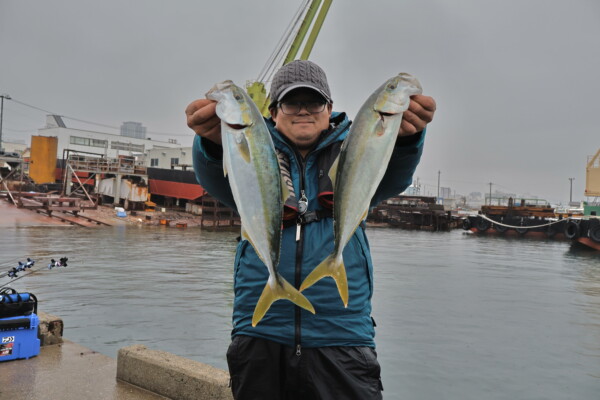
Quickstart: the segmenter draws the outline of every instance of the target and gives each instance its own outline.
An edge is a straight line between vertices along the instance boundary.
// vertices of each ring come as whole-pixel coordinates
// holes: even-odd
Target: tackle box
[[[9,289],[0,295],[0,319],[17,316],[25,316],[33,313],[37,313],[37,300],[36,296],[30,293],[18,293],[13,289]]]
[[[38,333],[39,317],[36,315],[37,311],[37,300],[36,296],[30,293],[18,293],[15,289],[6,288],[0,295],[0,362],[16,359],[29,358],[38,355],[40,351],[40,341],[38,337]]]
[[[38,337],[38,332],[39,318],[34,312],[26,316],[19,316],[4,318],[0,318],[0,362],[18,359],[29,358],[38,355],[40,351],[40,341]]]

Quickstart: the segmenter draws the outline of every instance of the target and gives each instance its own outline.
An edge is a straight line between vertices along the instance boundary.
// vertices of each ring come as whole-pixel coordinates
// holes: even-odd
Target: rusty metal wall
[[[31,145],[31,152],[29,170],[29,174],[36,184],[55,183],[55,174],[57,155],[58,137],[32,136]]]
[[[600,196],[600,148],[595,155],[589,159],[586,170],[586,183],[585,196],[596,197]]]

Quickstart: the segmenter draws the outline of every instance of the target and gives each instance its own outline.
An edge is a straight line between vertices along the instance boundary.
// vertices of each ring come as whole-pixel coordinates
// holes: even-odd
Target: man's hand
[[[411,99],[408,110],[404,112],[403,117],[398,135],[401,136],[410,136],[422,131],[426,126],[426,125],[432,121],[436,108],[436,102],[432,97],[421,95],[413,95]]]
[[[187,125],[197,134],[219,145],[222,145],[221,136],[221,121],[216,114],[216,102],[208,99],[199,99],[190,103],[186,109]]]

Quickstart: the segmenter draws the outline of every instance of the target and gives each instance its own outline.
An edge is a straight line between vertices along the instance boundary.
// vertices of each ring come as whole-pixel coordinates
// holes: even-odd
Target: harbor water
[[[576,248],[566,242],[472,236],[462,231],[435,233],[369,227],[368,231],[375,267],[374,318],[377,324],[376,339],[386,399],[600,399],[600,254]],[[230,340],[232,296],[232,266],[238,231],[213,232],[196,228],[143,227],[127,226],[88,229],[68,227],[16,227],[4,227],[0,234],[0,274],[30,256],[37,261],[33,271],[64,255],[69,259],[67,268],[41,269],[8,285],[17,290],[36,294],[40,310],[59,316],[65,321],[64,337],[113,358],[121,347],[139,343],[226,369],[225,352]],[[9,282],[8,277],[0,278],[0,287]]]

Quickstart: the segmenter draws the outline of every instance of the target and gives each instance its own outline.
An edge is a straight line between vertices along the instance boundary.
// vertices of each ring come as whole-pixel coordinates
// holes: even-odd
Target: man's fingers
[[[195,100],[189,104],[185,111],[186,115],[190,115],[197,111],[198,110],[212,103],[216,103],[212,100],[211,100],[203,98],[204,99],[199,99]]]
[[[216,115],[216,102],[205,99],[200,99],[202,100],[197,100],[191,103],[186,110],[187,120],[188,126],[194,130],[194,126],[203,124],[214,118],[219,119]]]
[[[408,110],[405,111],[402,120],[399,133],[400,136],[409,136],[421,131],[426,128],[427,124],[431,122],[435,113],[436,105],[435,100],[428,96],[420,95],[416,95],[411,97]]]
[[[222,145],[221,132],[221,125],[219,120],[219,123],[218,123],[212,127],[208,128],[208,129],[202,136],[206,138],[219,145]]]
[[[403,119],[400,126],[399,135],[402,136],[409,136],[415,134],[423,129],[419,129],[414,125],[408,121],[404,118]]]
[[[411,103],[415,103],[417,104],[425,110],[435,112],[436,108],[436,103],[435,101],[432,97],[423,95],[415,95],[411,97]]]
[[[409,106],[409,111],[413,113],[420,119],[426,123],[431,122],[436,109],[436,105],[435,101],[432,97],[421,95],[416,95],[411,97],[411,100]]]

